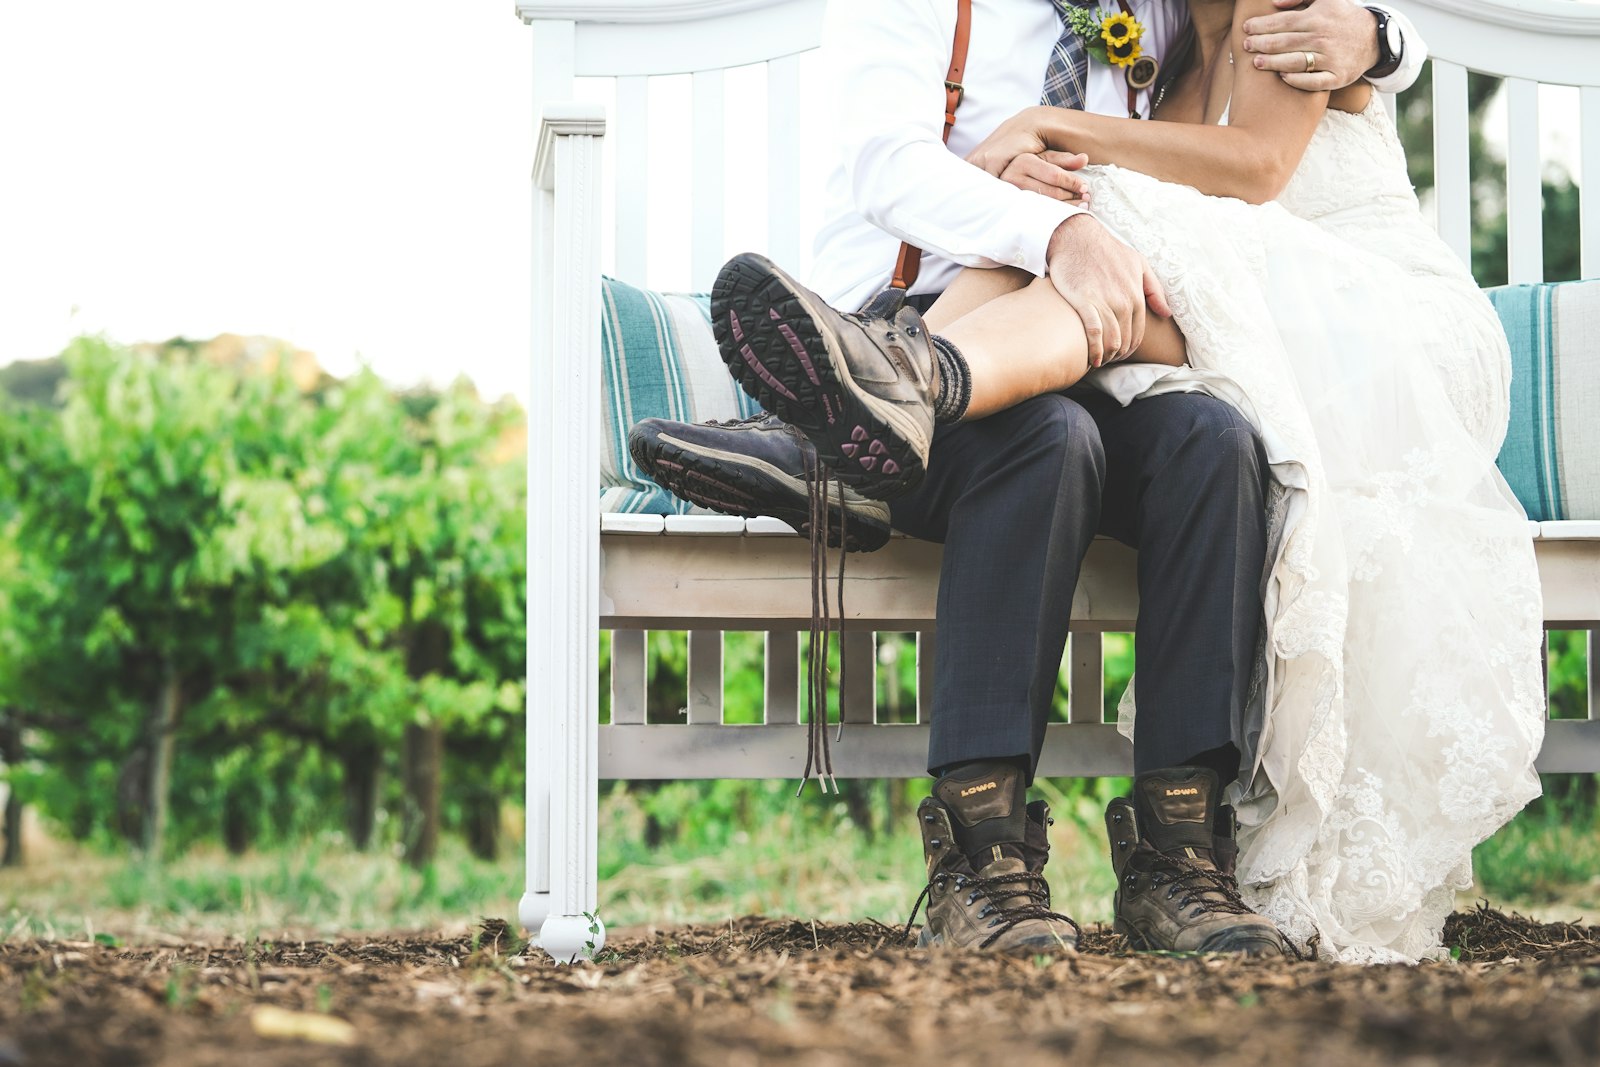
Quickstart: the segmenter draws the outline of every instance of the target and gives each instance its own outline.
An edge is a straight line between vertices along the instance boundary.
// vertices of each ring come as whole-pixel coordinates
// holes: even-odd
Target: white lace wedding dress
[[[1240,879],[1253,903],[1301,944],[1316,938],[1321,956],[1360,963],[1434,957],[1456,891],[1471,884],[1470,851],[1539,792],[1532,764],[1542,739],[1544,715],[1540,591],[1526,518],[1493,465],[1509,419],[1509,354],[1499,320],[1468,272],[1422,219],[1389,118],[1376,98],[1361,114],[1328,111],[1280,200],[1259,208],[1114,167],[1091,168],[1094,212],[1147,257],[1163,282],[1188,344],[1191,369],[1123,366],[1100,372],[1101,385],[1122,398],[1173,389],[1206,390],[1233,403],[1258,426],[1271,466],[1269,572],[1264,583],[1266,650],[1253,704],[1235,725],[1248,770],[1242,781]]]

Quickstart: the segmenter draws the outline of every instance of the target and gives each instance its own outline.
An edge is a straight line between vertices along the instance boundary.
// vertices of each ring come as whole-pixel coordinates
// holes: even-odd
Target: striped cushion
[[[661,489],[637,468],[627,450],[627,432],[638,421],[652,416],[690,422],[741,417],[755,413],[756,406],[731,379],[722,362],[710,329],[708,296],[664,294],[640,289],[610,278],[602,278],[603,435],[601,457],[601,511],[681,515],[697,509]]]
[[[1510,339],[1513,365],[1510,429],[1497,463],[1532,520],[1600,519],[1600,280],[1551,284],[1510,286],[1488,291]]]

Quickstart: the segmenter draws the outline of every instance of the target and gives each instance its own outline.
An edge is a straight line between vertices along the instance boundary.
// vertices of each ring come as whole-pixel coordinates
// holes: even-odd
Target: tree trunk
[[[404,845],[405,860],[411,867],[420,869],[432,862],[436,854],[439,836],[444,732],[441,725],[412,723],[405,728],[404,757],[406,795]]]
[[[439,838],[444,752],[444,728],[439,723],[411,723],[405,729],[403,761],[406,796],[404,827],[404,850],[407,863],[418,870],[431,863],[435,856]],[[408,676],[419,680],[445,671],[449,663],[450,633],[436,621],[426,621],[416,626],[408,651]]]
[[[150,754],[145,794],[145,819],[141,843],[144,854],[150,858],[160,858],[168,817],[170,775],[176,729],[181,703],[181,678],[169,658],[164,664],[160,689],[150,711],[147,742]]]
[[[4,813],[4,850],[0,857],[0,866],[9,868],[22,866],[24,860],[23,853],[22,828],[23,804],[14,787],[8,790]],[[18,765],[23,759],[20,728],[13,716],[7,715],[0,719],[0,759],[8,768]]]
[[[221,826],[224,846],[230,855],[237,856],[244,854],[252,846],[257,830],[257,818],[261,805],[261,792],[257,783],[251,783],[249,788],[238,786],[228,790],[223,798]]]
[[[344,771],[344,789],[347,833],[353,847],[360,851],[367,851],[373,842],[378,805],[381,753],[377,745],[369,742],[356,745],[341,752]]]
[[[13,788],[8,794],[4,812],[4,821],[5,843],[3,855],[0,855],[0,866],[11,868],[23,866],[24,859],[22,833],[23,829],[23,803]]]
[[[498,859],[500,819],[500,806],[498,797],[489,789],[475,789],[466,797],[465,830],[469,849],[476,858],[491,861]]]
[[[850,820],[863,834],[868,842],[874,841],[876,828],[873,816],[872,795],[874,783],[869,780],[849,780],[841,784],[840,793]]]

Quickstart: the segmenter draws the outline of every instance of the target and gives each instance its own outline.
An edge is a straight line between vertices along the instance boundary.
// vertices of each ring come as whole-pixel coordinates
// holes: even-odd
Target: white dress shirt
[[[962,266],[1016,266],[1043,275],[1047,242],[1061,222],[1083,209],[1008,184],[965,162],[965,156],[1004,121],[1039,102],[1047,63],[1063,27],[1053,0],[973,0],[970,48],[963,80],[965,90],[948,146],[941,142],[945,101],[943,84],[950,60],[956,13],[955,0],[829,0],[822,46],[827,127],[836,138],[836,160],[827,180],[822,224],[816,239],[812,287],[841,310],[854,310],[887,284],[902,239],[925,250],[914,294],[941,292]],[[1135,16],[1146,28],[1141,47],[1159,60],[1188,18],[1185,0],[1129,0]],[[1123,70],[1091,59],[1088,65],[1085,109],[1119,117],[1128,113]],[[1407,45],[1401,70],[1373,84],[1385,92],[1408,87],[1419,73],[1427,52],[1410,24],[1396,14]],[[1138,110],[1149,115],[1149,90],[1140,95]]]

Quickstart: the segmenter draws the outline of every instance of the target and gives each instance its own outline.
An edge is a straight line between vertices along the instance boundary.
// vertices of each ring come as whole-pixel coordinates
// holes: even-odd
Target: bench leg
[[[564,711],[553,724],[552,743],[544,760],[548,774],[549,820],[543,837],[549,844],[548,861],[549,887],[547,911],[539,927],[539,945],[559,963],[591,958],[605,946],[605,929],[597,914],[598,739],[598,717],[582,703],[577,711]],[[530,858],[538,855],[536,846],[538,829],[530,833]],[[535,908],[539,905],[540,893],[530,893]]]
[[[525,891],[519,904],[518,917],[521,926],[538,942],[543,924],[550,914],[550,872],[551,856],[550,813],[550,778],[546,756],[549,750],[548,740],[534,722],[535,715],[529,714],[527,728],[525,776],[525,856],[526,870]]]

